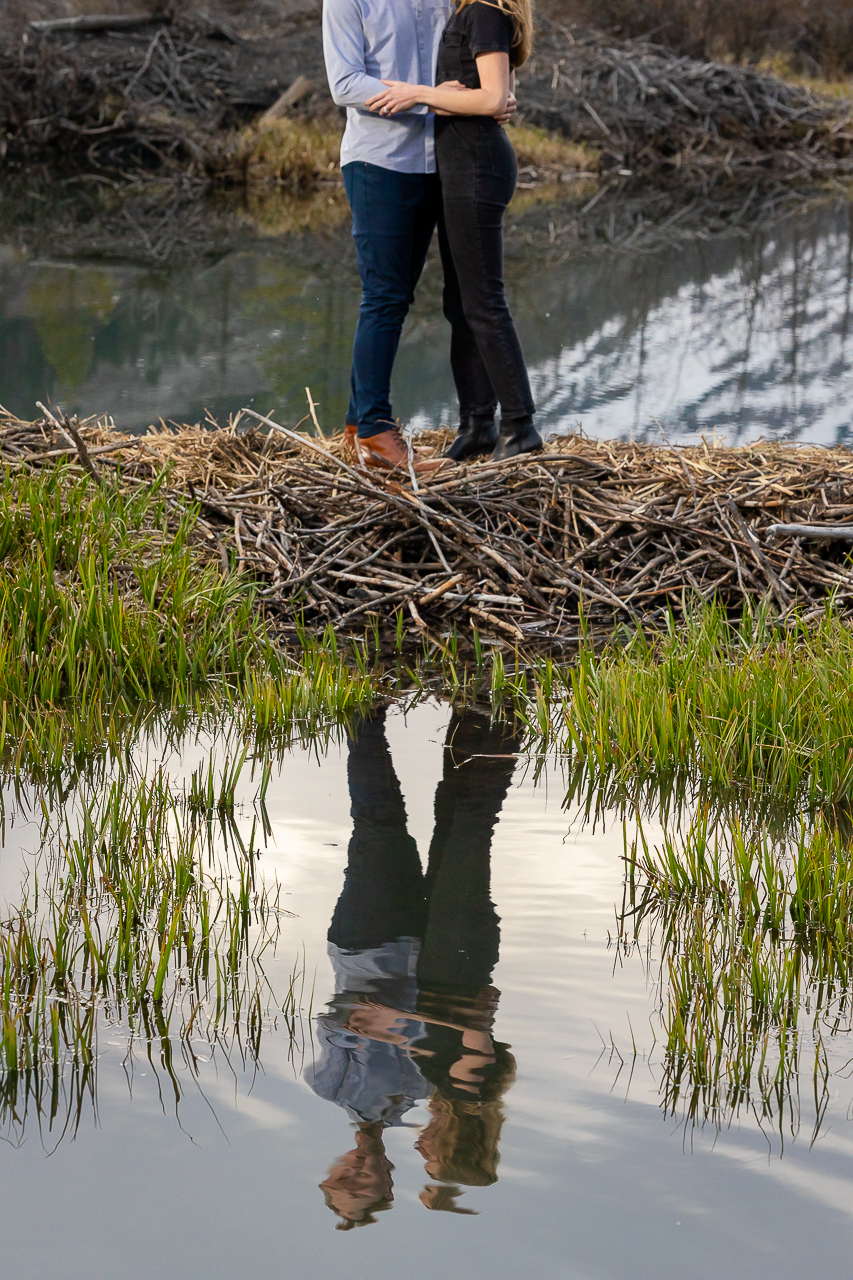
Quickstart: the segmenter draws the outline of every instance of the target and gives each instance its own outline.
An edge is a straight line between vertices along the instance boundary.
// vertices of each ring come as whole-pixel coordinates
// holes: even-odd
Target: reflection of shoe
[[[490,460],[496,462],[515,457],[522,454],[541,450],[545,445],[533,423],[532,415],[513,419],[502,419],[499,439]]]
[[[406,442],[399,428],[395,425],[372,436],[364,438],[355,437],[355,451],[358,462],[362,467],[389,470],[397,469],[408,474],[409,464],[409,454]],[[435,473],[446,464],[444,459],[417,459],[413,452],[413,469],[416,475],[426,475]]]
[[[456,461],[492,452],[498,441],[498,430],[493,416],[468,415],[458,428],[457,434],[446,452],[445,456]]]

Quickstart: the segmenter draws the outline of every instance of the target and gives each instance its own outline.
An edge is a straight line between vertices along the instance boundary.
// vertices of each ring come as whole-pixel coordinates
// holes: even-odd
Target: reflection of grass
[[[297,194],[278,188],[252,187],[247,190],[242,208],[243,216],[262,236],[279,236],[310,230],[316,231],[336,228],[349,220],[350,212],[343,187],[325,185],[318,190]]]
[[[598,178],[594,175],[589,175],[567,184],[559,181],[538,183],[529,190],[518,186],[508,210],[513,214],[521,214],[535,207],[552,205],[557,206],[582,205],[594,194],[598,186]]]
[[[214,796],[207,813],[188,816],[160,773],[135,783],[123,771],[106,791],[84,786],[75,806],[62,810],[39,855],[39,885],[0,927],[0,1126],[21,1140],[26,1120],[55,1131],[56,1141],[79,1124],[87,1096],[97,1114],[98,1028],[104,1018],[129,1036],[127,1064],[135,1040],[140,1040],[150,1060],[152,1041],[177,1103],[184,1090],[172,1064],[176,1051],[183,1057],[182,1069],[200,1074],[190,1040],[204,1040],[228,1058],[233,1048],[253,1065],[259,1062],[262,1028],[280,1014],[293,1040],[301,1025],[295,977],[276,999],[262,967],[263,953],[275,945],[281,914],[276,893],[255,882],[251,849],[240,848],[236,867],[212,859],[210,819],[225,812]],[[231,775],[222,780],[226,793],[235,780]]]
[[[343,424],[350,393],[349,376],[358,297],[351,288],[321,290],[312,310],[310,325],[305,322],[306,275],[283,258],[265,263],[265,269],[239,294],[240,313],[250,318],[252,325],[272,331],[258,358],[268,386],[290,419],[296,421],[306,412],[305,385],[309,381],[315,401],[319,404],[319,421],[330,432]],[[289,218],[301,208],[303,201],[275,191],[262,197],[263,205],[268,195],[270,209]],[[338,262],[336,278],[340,280],[349,267]],[[321,217],[335,212],[327,204],[321,211]],[[338,210],[345,206],[345,196],[340,192]],[[339,246],[332,243],[329,252],[336,253]],[[308,195],[309,209],[314,198]]]
[[[760,830],[747,834],[737,821],[729,830],[712,830],[706,814],[700,814],[687,831],[650,852],[640,837],[628,856],[627,909],[621,920],[624,941],[640,940],[646,927],[650,944],[660,948],[661,1010],[664,1030],[663,1099],[667,1112],[681,1111],[690,1123],[728,1124],[745,1106],[762,1122],[798,1124],[798,1079],[806,1037],[812,1047],[817,1129],[828,1101],[826,1052],[822,1035],[850,1031],[850,991],[853,974],[853,856],[839,834],[820,819],[810,831],[804,825],[791,845],[776,845]]]
[[[46,268],[38,271],[28,289],[28,311],[33,317],[44,355],[63,384],[69,388],[79,386],[88,375],[94,356],[94,336],[97,328],[107,322],[116,304],[115,281],[109,271]]]
[[[507,131],[516,152],[519,168],[519,184],[512,201],[511,210],[512,214],[521,214],[534,207],[544,204],[561,205],[587,201],[598,187],[598,152],[585,145],[572,142],[561,135],[523,124],[509,126]]]

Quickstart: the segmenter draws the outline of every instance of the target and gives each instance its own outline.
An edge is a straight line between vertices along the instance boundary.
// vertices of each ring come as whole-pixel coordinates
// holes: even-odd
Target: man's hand
[[[508,96],[505,108],[503,112],[495,117],[499,124],[506,125],[513,117],[517,112],[518,109],[516,97],[512,89]]]
[[[409,83],[383,79],[382,83],[388,87],[384,91],[368,99],[365,104],[370,110],[386,116],[410,110],[423,101],[424,86],[414,85]]]

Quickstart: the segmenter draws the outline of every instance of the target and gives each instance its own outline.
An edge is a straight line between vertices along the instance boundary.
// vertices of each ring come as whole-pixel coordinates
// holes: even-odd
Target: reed
[[[0,769],[11,775],[34,770],[38,777],[73,754],[106,748],[119,756],[154,711],[181,717],[181,709],[231,711],[266,735],[322,728],[322,724],[363,705],[373,694],[369,675],[353,672],[331,643],[314,634],[285,654],[265,618],[255,582],[212,549],[200,523],[198,502],[178,502],[165,491],[165,470],[146,484],[98,483],[60,463],[36,473],[6,471],[0,483]]]
[[[20,1140],[28,1119],[58,1140],[77,1127],[87,1102],[97,1109],[98,1038],[104,1027],[120,1028],[128,1043],[126,1065],[132,1065],[135,1045],[149,1056],[156,1043],[163,1071],[178,1101],[184,1091],[173,1065],[177,1053],[197,1079],[200,1069],[191,1045],[201,1039],[230,1061],[235,1052],[250,1069],[259,1066],[262,1031],[281,1023],[289,1037],[291,1055],[302,1053],[301,972],[297,961],[285,991],[275,994],[264,967],[264,957],[274,957],[283,916],[277,888],[255,881],[253,848],[245,846],[232,823],[232,857],[212,837],[211,812],[227,819],[223,796],[232,795],[246,756],[223,771],[220,793],[213,786],[208,804],[174,794],[161,770],[135,781],[123,770],[104,788],[96,778],[80,785],[71,802],[47,819],[35,877],[0,929],[0,1129]]]
[[[750,806],[761,800],[795,812],[798,806],[813,812],[826,805],[842,814],[853,806],[853,707],[849,695],[849,673],[853,659],[853,630],[829,605],[815,618],[794,617],[784,626],[762,609],[745,611],[734,624],[717,603],[689,606],[681,619],[671,616],[665,629],[651,637],[639,630],[625,632],[598,652],[590,640],[583,642],[572,666],[539,660],[514,687],[512,699],[528,725],[532,750],[544,750],[553,742],[577,771],[576,788],[584,775],[614,793],[636,799],[643,787],[666,792],[678,784],[696,797],[727,794]]]
[[[848,841],[822,817],[809,827],[804,822],[794,840],[777,843],[762,829],[747,831],[738,823],[723,827],[710,823],[707,811],[699,811],[686,830],[649,849],[641,830],[627,853],[626,895],[619,921],[621,941],[655,959],[649,974],[657,984],[664,1046],[661,1080],[662,1107],[667,1114],[678,1115],[688,1124],[728,1125],[747,1110],[759,1121],[795,1133],[800,1123],[799,1084],[801,1073],[810,1075],[815,1104],[814,1133],[819,1130],[829,1098],[828,1044],[834,1036],[851,1031],[851,978],[853,962],[853,860]]]

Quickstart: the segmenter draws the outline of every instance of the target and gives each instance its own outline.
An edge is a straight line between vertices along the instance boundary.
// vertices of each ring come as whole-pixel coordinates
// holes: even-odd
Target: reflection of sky
[[[746,1115],[714,1144],[709,1133],[690,1141],[660,1117],[652,1026],[656,992],[646,981],[641,955],[620,960],[608,942],[621,892],[623,832],[612,814],[594,830],[563,812],[561,772],[551,768],[539,786],[520,768],[493,837],[492,894],[501,918],[501,950],[494,980],[501,994],[494,1032],[513,1047],[519,1074],[507,1095],[497,1185],[466,1189],[461,1202],[479,1217],[427,1212],[417,1199],[426,1179],[412,1128],[388,1130],[385,1144],[394,1166],[394,1208],[362,1231],[339,1233],[317,1187],[332,1162],[353,1144],[346,1114],[295,1079],[283,1033],[264,1031],[262,1072],[255,1078],[206,1067],[201,1075],[207,1102],[189,1084],[176,1125],[174,1098],[155,1084],[160,1049],[138,1062],[130,1100],[115,1031],[105,1030],[99,1042],[99,1124],[85,1120],[79,1135],[47,1160],[35,1134],[20,1151],[0,1145],[0,1197],[4,1206],[4,1257],[9,1275],[94,1280],[161,1275],[213,1280],[244,1273],[262,1280],[438,1280],[515,1280],[531,1274],[542,1280],[718,1280],[722,1277],[784,1280],[848,1274],[853,1234],[850,1193],[853,1152],[850,1081],[834,1075],[826,1135],[810,1150],[808,1131],[772,1156],[756,1122]],[[267,965],[273,985],[287,976],[303,946],[315,1013],[332,993],[325,935],[342,884],[350,827],[345,751],[333,750],[325,760],[301,748],[285,757],[267,792],[272,838],[258,866],[280,882],[287,909],[278,956]],[[407,805],[410,831],[424,857],[432,830],[433,791],[441,774],[446,708],[426,706],[388,720],[388,739]],[[204,738],[165,762],[177,789],[207,756]],[[248,837],[257,782],[243,776],[236,811]],[[600,1052],[611,1035],[628,1064]],[[641,1052],[631,1074],[631,1031]],[[850,1057],[841,1038],[832,1065]],[[416,1108],[407,1118],[421,1124],[426,1113]]]
[[[846,230],[803,242],[784,229],[761,245],[762,274],[750,280],[742,263],[708,279],[687,282],[646,311],[637,323],[627,325],[623,316],[610,317],[586,338],[535,367],[536,396],[548,424],[566,429],[580,416],[587,431],[594,435],[649,434],[655,417],[667,428],[684,435],[717,427],[733,439],[761,435],[802,438],[825,443],[849,441],[853,404],[853,362],[850,349],[851,285],[850,244]]]
[[[545,271],[532,256],[511,259],[508,268],[509,289],[545,429],[568,430],[579,424],[591,435],[656,438],[659,421],[671,438],[718,430],[731,438],[779,437],[843,443],[850,437],[853,366],[849,352],[852,255],[848,206],[829,206],[752,237],[714,239],[646,255],[582,257]],[[245,404],[278,409],[291,422],[305,415],[305,386],[309,384],[327,429],[340,428],[348,399],[349,355],[359,296],[347,241],[333,240],[329,252],[342,260],[319,271],[267,245],[205,268],[152,272],[130,267],[26,263],[0,248],[0,403],[24,415],[45,395],[80,412],[111,411],[120,425],[141,429],[158,417],[198,420],[206,407],[221,418]],[[396,413],[420,426],[455,422],[446,325],[440,311],[440,267],[431,259],[401,345],[394,380]]]

